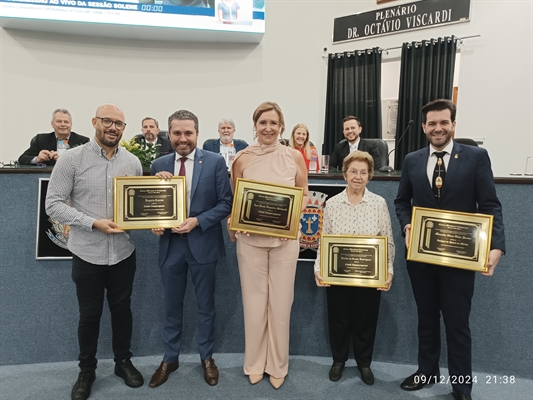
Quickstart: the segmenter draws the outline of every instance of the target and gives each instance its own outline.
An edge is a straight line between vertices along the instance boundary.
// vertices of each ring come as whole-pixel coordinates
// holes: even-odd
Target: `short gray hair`
[[[193,113],[187,110],[178,110],[180,111],[175,111],[168,119],[168,130],[170,135],[171,129],[171,122],[174,120],[192,120],[194,123],[194,127],[197,133],[199,132],[199,125],[197,116]]]
[[[141,124],[143,125],[146,120],[153,120],[157,128],[159,128],[159,126],[158,121],[154,118],[150,117],[146,117],[142,120]]]
[[[219,130],[222,124],[227,124],[231,125],[234,130],[235,128],[235,124],[233,120],[228,118],[225,118],[221,119],[218,125],[218,128]]]
[[[72,117],[70,113],[67,109],[57,108],[59,109],[55,109],[52,114],[52,120],[53,122],[56,113],[60,113],[67,114],[72,122]]]

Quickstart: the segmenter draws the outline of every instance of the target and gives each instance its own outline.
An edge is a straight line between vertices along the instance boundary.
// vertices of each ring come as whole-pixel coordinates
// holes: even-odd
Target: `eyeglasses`
[[[113,121],[112,119],[99,117],[94,117],[101,120],[103,126],[107,128],[109,128],[114,124],[116,128],[116,129],[121,130],[125,128],[126,127],[126,123],[121,121]]]
[[[364,170],[363,171],[351,170],[347,170],[347,174],[349,175],[353,175],[362,177],[363,178],[368,176],[368,171]]]

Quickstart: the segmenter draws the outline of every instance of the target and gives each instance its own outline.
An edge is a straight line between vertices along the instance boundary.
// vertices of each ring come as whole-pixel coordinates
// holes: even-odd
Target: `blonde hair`
[[[274,110],[278,114],[280,127],[280,137],[282,140],[282,135],[285,129],[285,123],[283,114],[279,106],[276,102],[271,102],[267,101],[262,103],[258,106],[254,112],[252,117],[254,125],[254,129],[261,115],[265,112]]]
[[[307,159],[310,159],[311,155],[311,150],[309,142],[309,131],[306,125],[302,123],[299,123],[293,128],[289,142],[290,147],[294,149],[296,149],[296,144],[294,140],[294,136],[297,129],[301,128],[305,129],[307,135],[304,144],[304,149],[305,155]]]
[[[372,156],[368,152],[356,150],[347,155],[344,159],[342,169],[344,175],[347,171],[350,164],[355,161],[361,161],[366,162],[368,166],[369,180],[373,178],[374,174],[374,161]]]

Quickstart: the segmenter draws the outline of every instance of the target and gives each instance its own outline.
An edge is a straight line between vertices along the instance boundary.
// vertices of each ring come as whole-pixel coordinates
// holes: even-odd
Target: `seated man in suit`
[[[344,158],[354,150],[358,150],[367,152],[372,155],[374,162],[374,169],[377,170],[382,166],[380,151],[375,144],[371,144],[360,137],[362,126],[359,118],[352,116],[346,116],[343,121],[343,132],[345,139],[338,143],[330,157],[329,167],[341,170]]]
[[[135,141],[140,144],[150,143],[154,145],[159,145],[158,150],[158,157],[168,154],[173,152],[170,141],[165,138],[163,138],[158,135],[160,131],[157,120],[151,117],[147,117],[142,120],[142,134],[135,135]]]
[[[54,166],[62,151],[89,142],[89,138],[75,133],[71,131],[72,125],[72,120],[70,112],[65,109],[57,109],[53,112],[51,124],[54,130],[53,132],[38,134],[32,138],[29,148],[20,156],[18,160],[21,165],[28,165],[42,163]]]
[[[209,139],[204,142],[203,149],[209,151],[220,154],[225,158],[228,169],[229,169],[237,152],[247,147],[248,145],[244,140],[234,139],[235,127],[233,120],[229,119],[222,119],[218,125],[219,139]]]

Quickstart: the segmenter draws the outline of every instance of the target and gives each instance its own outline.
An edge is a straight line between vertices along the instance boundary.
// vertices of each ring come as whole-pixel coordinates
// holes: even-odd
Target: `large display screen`
[[[24,26],[28,26],[27,21],[46,21],[73,22],[127,26],[145,27],[178,28],[193,30],[210,30],[222,32],[265,33],[265,0],[126,0],[120,1],[98,0],[0,0],[0,16],[3,20],[2,26],[10,28],[17,28],[17,24],[12,24],[12,20],[25,22]]]

